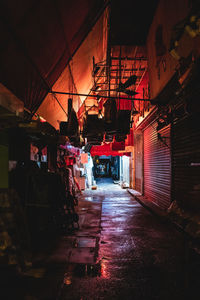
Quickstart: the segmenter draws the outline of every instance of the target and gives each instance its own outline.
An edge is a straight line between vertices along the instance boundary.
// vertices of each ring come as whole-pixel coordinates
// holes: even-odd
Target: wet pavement
[[[54,249],[43,260],[44,274],[35,278],[24,278],[14,287],[11,280],[10,286],[16,289],[15,298],[3,298],[1,299],[65,300],[70,299],[74,300],[121,299],[150,300],[157,299],[161,300],[195,299],[199,299],[200,269],[200,258],[193,250],[188,248],[186,238],[171,225],[152,214],[137,202],[125,189],[121,189],[119,185],[113,184],[111,180],[99,179],[97,190],[85,191],[78,208],[80,229],[59,238]]]
[[[70,262],[70,258],[65,278],[59,298],[63,300],[66,299],[82,300],[91,299],[133,299],[138,300],[145,299],[186,299],[190,296],[191,299],[199,299],[198,293],[198,286],[200,282],[200,259],[198,255],[191,250],[187,248],[187,242],[183,235],[173,227],[158,219],[138,203],[134,199],[128,192],[115,185],[101,179],[98,183],[98,190],[86,192],[86,196],[85,200],[101,207],[101,217],[99,231],[90,218],[91,228],[87,231],[90,244],[96,236],[96,250],[88,244],[84,249],[77,245],[77,251],[88,251],[95,252],[93,265],[91,259],[88,263],[78,257]],[[85,232],[85,224],[77,235]]]

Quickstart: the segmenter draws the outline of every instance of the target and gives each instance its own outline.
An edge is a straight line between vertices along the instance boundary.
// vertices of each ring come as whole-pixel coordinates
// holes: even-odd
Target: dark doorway
[[[96,156],[93,158],[94,166],[94,177],[95,179],[102,178],[110,178],[113,180],[119,180],[119,157],[117,156],[106,156],[102,155],[104,156]]]

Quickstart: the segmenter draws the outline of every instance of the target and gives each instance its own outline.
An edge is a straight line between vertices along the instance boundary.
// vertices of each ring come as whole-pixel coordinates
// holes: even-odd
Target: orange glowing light
[[[66,274],[64,278],[64,284],[67,285],[71,285],[72,282],[71,277],[69,274]]]
[[[101,266],[101,277],[105,279],[110,279],[110,275],[107,269],[107,262],[106,262],[103,260],[102,259]]]

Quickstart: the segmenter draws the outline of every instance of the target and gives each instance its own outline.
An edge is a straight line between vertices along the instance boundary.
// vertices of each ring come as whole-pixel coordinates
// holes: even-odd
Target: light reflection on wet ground
[[[21,300],[96,300],[100,299],[111,300],[170,300],[199,299],[200,273],[200,259],[195,253],[185,247],[186,243],[181,233],[177,232],[171,225],[160,222],[123,189],[117,185],[107,184],[102,180],[97,190],[85,191],[83,196],[79,203],[80,229],[62,236],[58,242],[55,250],[43,262],[45,266],[45,275],[43,279],[33,278],[26,278],[19,282],[10,284],[14,290],[21,289],[19,296],[13,291],[14,297],[4,299]]]
[[[100,205],[95,208],[97,210],[101,206],[101,213],[87,215],[89,224],[82,223],[81,233],[83,237],[85,228],[89,236],[93,233],[98,239],[98,244],[95,250],[96,254],[95,259],[93,264],[81,263],[76,262],[69,263],[60,299],[80,299],[86,300],[93,299],[109,299],[162,300],[169,299],[173,300],[184,299],[188,291],[185,284],[189,276],[185,269],[186,261],[183,247],[184,243],[182,235],[169,226],[158,222],[158,220],[133,199],[126,191],[121,189],[118,185],[108,185],[102,180],[97,190],[85,192],[85,201],[84,206],[87,203]],[[98,215],[101,220],[98,231],[97,223],[91,218],[96,218]],[[197,286],[192,283],[193,288]]]

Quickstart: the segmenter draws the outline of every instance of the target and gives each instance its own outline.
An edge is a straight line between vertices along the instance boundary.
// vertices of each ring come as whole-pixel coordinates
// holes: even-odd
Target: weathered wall
[[[149,67],[148,65],[149,72],[150,94],[151,98],[155,98],[164,87],[169,80],[173,75],[178,64],[178,60],[172,57],[169,51],[170,45],[170,41],[172,37],[172,30],[173,26],[184,19],[188,14],[191,8],[189,3],[192,1],[181,0],[161,0],[158,7],[152,23],[150,28],[147,40],[147,51],[148,55]],[[192,39],[188,33],[184,32],[179,42],[179,45],[177,49],[178,53],[183,57],[187,57],[194,48],[195,50],[195,54],[199,55],[200,51],[200,37],[193,38]],[[159,34],[159,25],[162,32],[162,38],[160,38],[160,42],[156,41],[156,30],[157,32],[157,37]],[[160,55],[158,55],[160,51]]]

